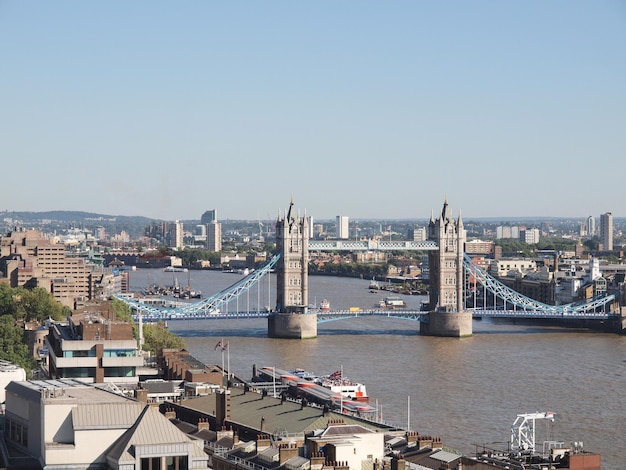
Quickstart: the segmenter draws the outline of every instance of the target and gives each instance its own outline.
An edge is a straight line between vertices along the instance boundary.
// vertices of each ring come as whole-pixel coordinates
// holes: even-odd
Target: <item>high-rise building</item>
[[[201,217],[201,223],[202,225],[206,225],[214,221],[217,221],[217,214],[216,209],[212,209],[214,210],[209,210],[205,211]]]
[[[222,225],[215,220],[208,224],[207,225],[207,248],[209,251],[218,252],[222,250]]]
[[[586,229],[586,235],[590,237],[592,237],[595,233],[595,221],[594,217],[590,216],[586,219],[585,225]]]
[[[613,217],[611,211],[601,215],[600,218],[600,237],[603,250],[608,251],[613,251]]]
[[[183,227],[183,223],[177,220],[172,224],[170,225],[169,242],[169,246],[176,249],[181,249],[184,247],[183,240],[184,231]]]
[[[337,228],[336,235],[338,239],[349,239],[349,216],[336,216],[336,224]]]

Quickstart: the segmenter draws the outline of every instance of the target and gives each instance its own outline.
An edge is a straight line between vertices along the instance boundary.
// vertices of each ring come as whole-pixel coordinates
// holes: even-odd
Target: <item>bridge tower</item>
[[[463,261],[466,234],[460,214],[456,221],[452,218],[446,197],[440,217],[436,221],[432,215],[429,225],[429,239],[438,242],[439,250],[429,252],[430,286],[430,296],[428,322],[420,325],[421,334],[431,336],[463,337],[472,335],[472,313],[464,311],[464,284]]]
[[[317,315],[313,313],[308,313],[308,270],[309,254],[308,250],[309,230],[307,218],[294,215],[293,210],[294,203],[292,198],[289,208],[284,217],[279,214],[276,223],[276,245],[281,257],[276,266],[277,280],[277,302],[275,311],[268,316],[268,333],[270,337],[279,338],[293,338],[297,339],[312,338],[317,337]]]

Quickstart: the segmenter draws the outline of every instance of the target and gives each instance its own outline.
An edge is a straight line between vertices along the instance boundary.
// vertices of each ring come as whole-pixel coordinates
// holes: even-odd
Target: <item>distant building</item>
[[[613,251],[613,217],[611,212],[606,213],[601,215],[600,218],[600,237],[603,251]]]
[[[510,272],[517,272],[521,274],[529,272],[535,272],[537,269],[536,261],[524,259],[499,259],[491,263],[490,268],[490,273],[496,277],[501,277],[509,275]]]
[[[515,226],[497,226],[496,229],[496,239],[508,239],[512,238],[517,239],[519,238],[519,227]]]
[[[349,216],[336,216],[336,237],[339,239],[349,239]]]
[[[208,210],[203,213],[201,217],[201,223],[202,225],[206,225],[211,223],[215,221],[217,221],[217,213],[216,209],[212,209],[214,210]]]
[[[485,241],[478,239],[474,240],[470,240],[465,243],[465,252],[469,255],[488,255],[492,253],[494,244],[493,241]]]
[[[412,228],[408,230],[408,240],[416,241],[417,242],[421,242],[427,240],[427,232],[425,227],[420,227],[416,228]]]
[[[585,226],[586,236],[593,237],[595,234],[595,221],[594,217],[590,216],[586,218]]]
[[[535,244],[539,243],[540,239],[540,233],[539,229],[535,228],[533,229],[526,229],[520,230],[519,234],[520,240],[527,244]]]
[[[222,249],[222,224],[214,220],[207,225],[207,250],[215,252],[220,252]]]
[[[122,279],[118,271],[89,263],[83,258],[66,256],[65,245],[53,243],[37,230],[12,231],[0,239],[0,278],[4,277],[11,287],[43,288],[52,294],[54,298],[64,305],[74,309],[79,302],[121,293]]]
[[[169,234],[169,247],[177,249],[181,249],[185,246],[183,242],[184,232],[183,223],[177,220],[172,224],[170,225]]]

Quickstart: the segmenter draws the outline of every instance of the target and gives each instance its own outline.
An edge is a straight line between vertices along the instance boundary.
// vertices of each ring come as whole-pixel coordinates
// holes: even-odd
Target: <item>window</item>
[[[151,457],[149,458],[142,458],[141,461],[141,470],[161,470],[161,461],[160,457]]]

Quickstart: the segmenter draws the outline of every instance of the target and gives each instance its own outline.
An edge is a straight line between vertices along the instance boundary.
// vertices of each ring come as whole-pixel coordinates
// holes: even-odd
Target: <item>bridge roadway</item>
[[[561,312],[540,310],[519,310],[467,309],[472,313],[474,318],[539,319],[582,320],[607,320],[618,315],[604,312],[571,312],[565,311]],[[363,310],[343,310],[317,311],[309,312],[317,314],[317,324],[344,319],[372,316],[403,319],[422,322],[428,322],[428,312],[416,310],[398,309],[393,310],[377,309],[367,309]],[[161,321],[184,320],[217,320],[234,319],[238,320],[251,319],[261,319],[266,318],[271,314],[267,311],[257,312],[200,313],[183,313],[174,311],[170,313],[166,312],[160,315],[152,314],[142,314],[142,322],[148,323]],[[139,315],[134,313],[133,317],[135,321],[139,321]]]
[[[309,251],[403,251],[432,251],[440,249],[436,241],[430,240],[423,241],[401,240],[315,240],[309,239],[308,246]]]
[[[427,312],[421,311],[401,309],[392,310],[370,309],[365,310],[339,310],[321,311],[315,310],[308,313],[317,313],[317,323],[323,323],[337,320],[367,316],[376,316],[394,318],[400,318],[417,321],[425,321]],[[190,313],[186,314],[175,310],[169,311],[165,310],[161,314],[147,313],[142,313],[141,318],[142,322],[146,323],[162,321],[179,320],[211,320],[267,318],[271,313],[266,311],[258,312],[199,313]],[[133,319],[138,322],[139,314],[133,314]]]

